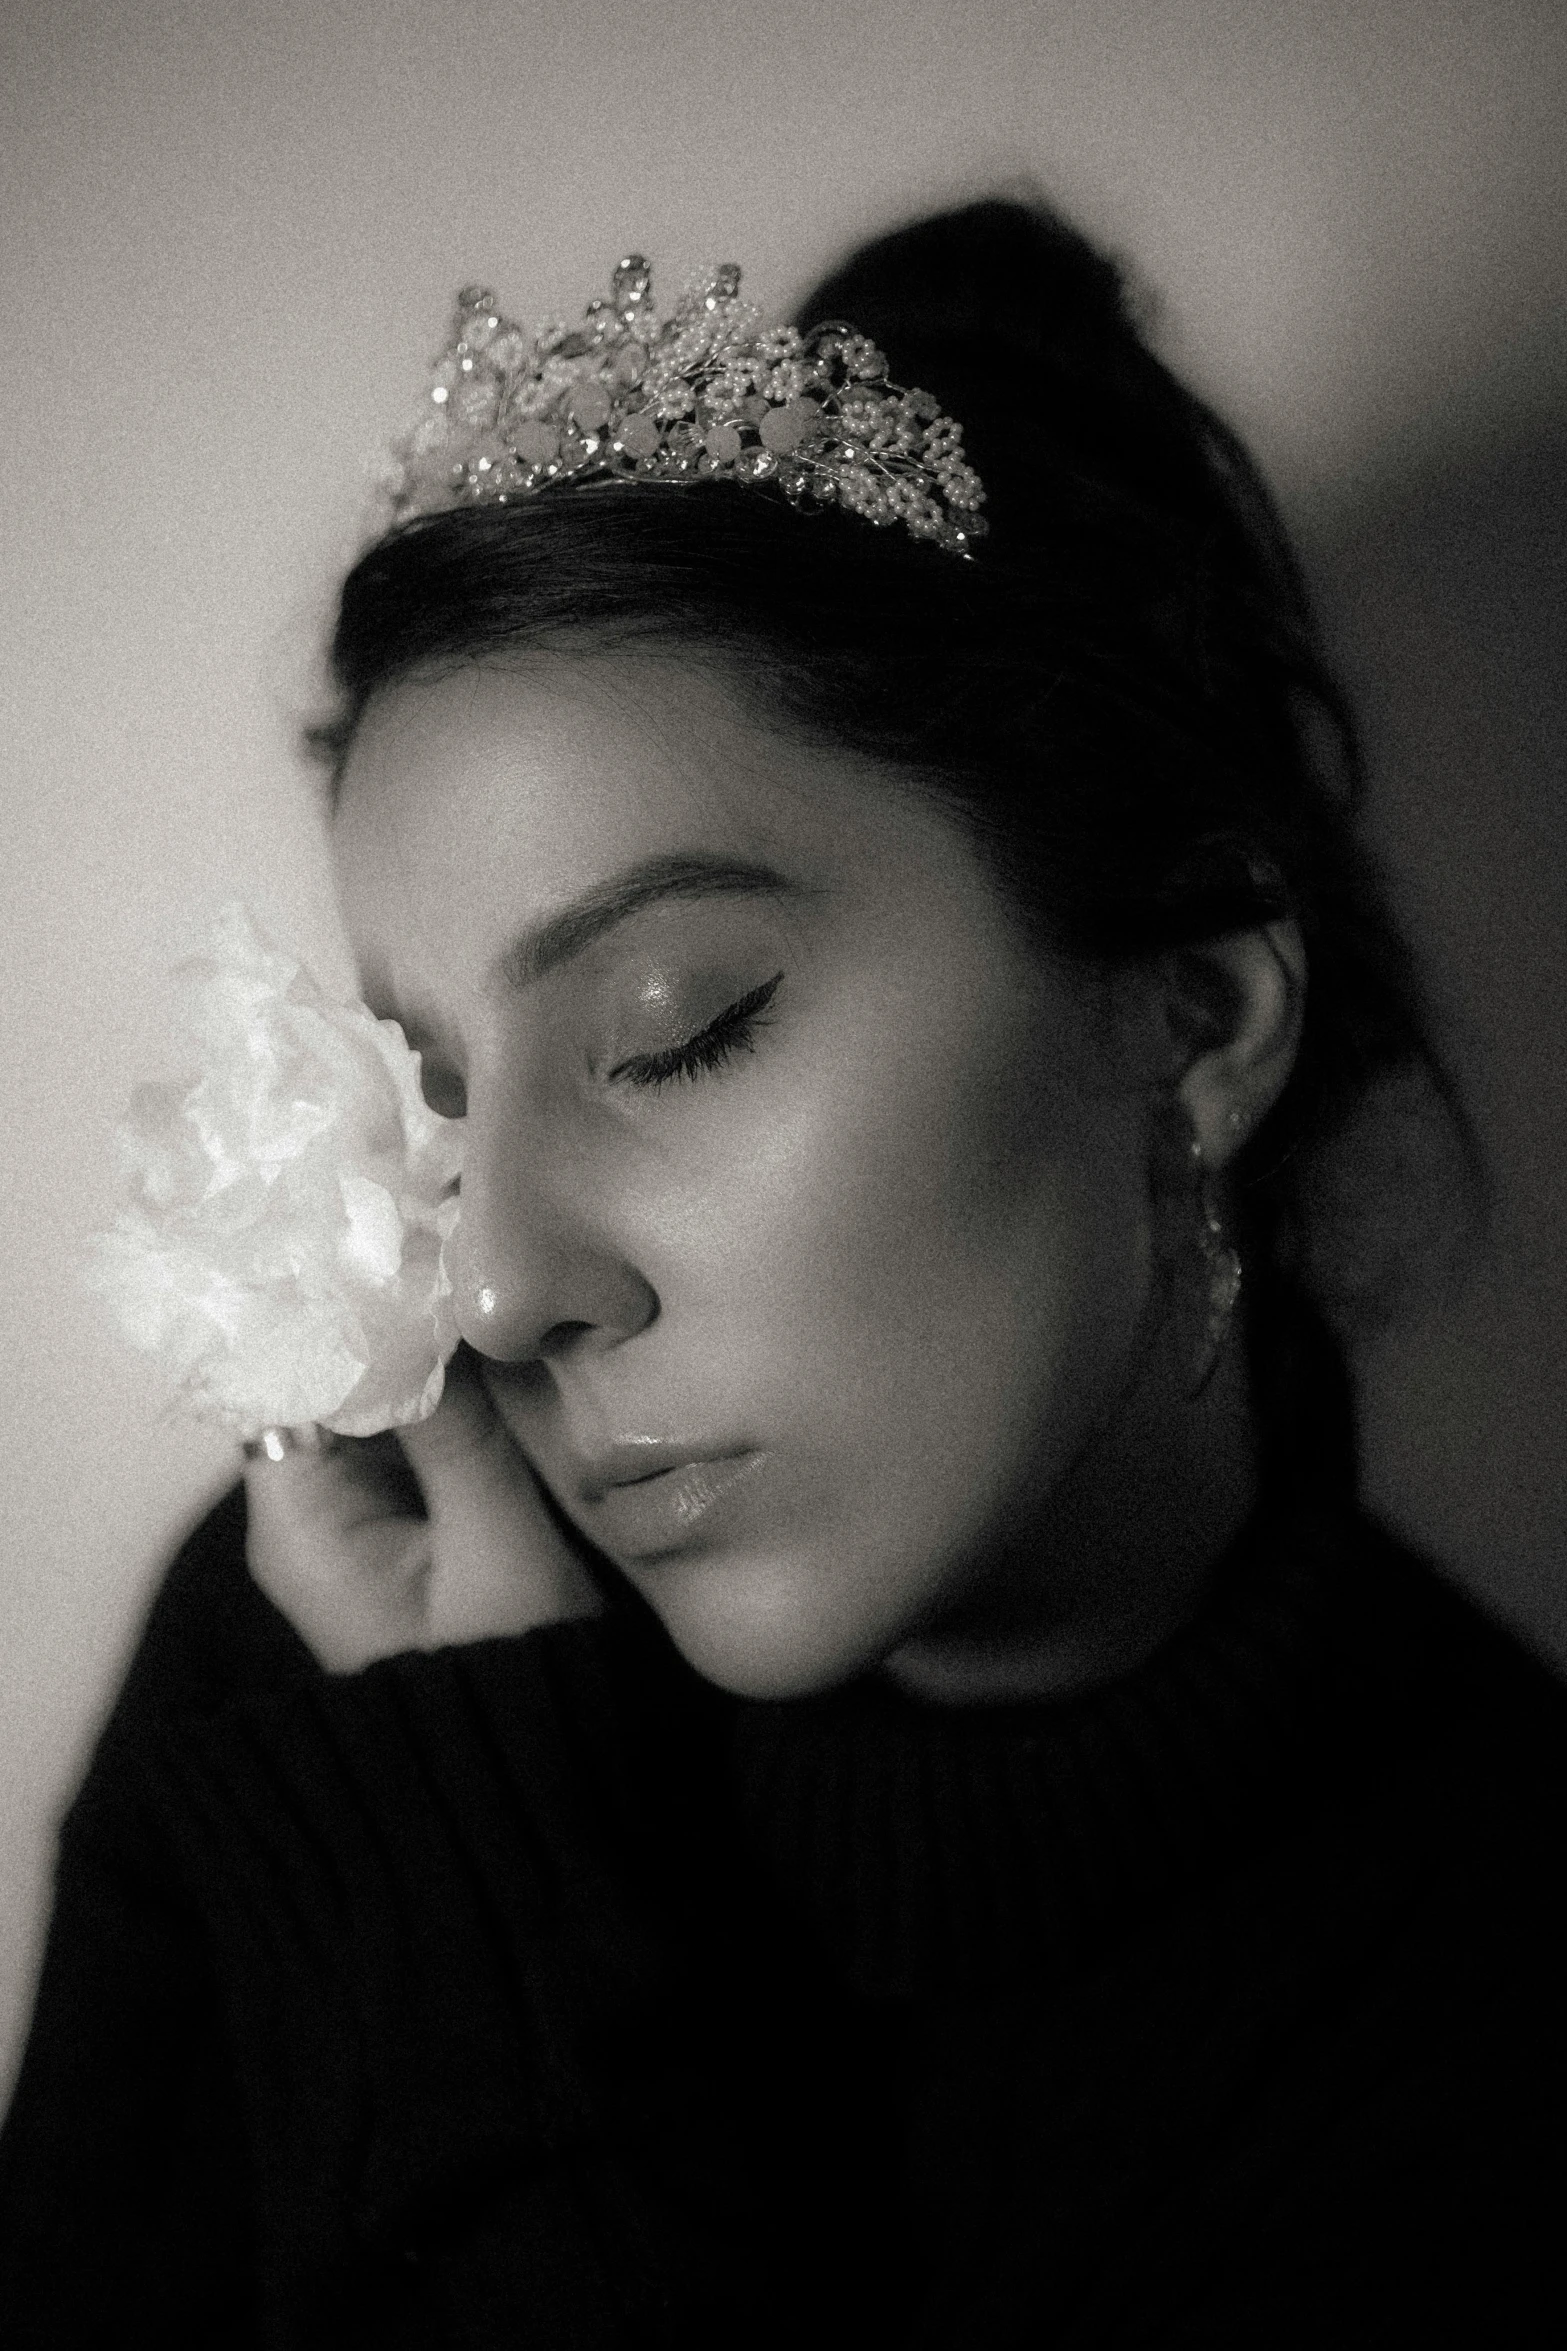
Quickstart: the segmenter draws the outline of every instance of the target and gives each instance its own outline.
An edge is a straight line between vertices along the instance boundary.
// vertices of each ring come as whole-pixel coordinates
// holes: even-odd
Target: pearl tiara
[[[674,483],[710,478],[778,488],[795,504],[836,504],[881,527],[900,523],[915,536],[967,557],[984,530],[982,484],[963,456],[961,430],[931,394],[887,381],[887,361],[869,338],[842,325],[762,327],[760,311],[739,299],[740,269],[730,263],[691,281],[665,318],[653,306],[649,265],[632,255],[613,271],[611,297],[590,302],[581,327],[548,324],[534,336],[503,315],[488,289],[465,287],[418,420],[393,450],[393,468],[383,481],[393,523],[464,505],[514,502],[560,484],[617,479]]]

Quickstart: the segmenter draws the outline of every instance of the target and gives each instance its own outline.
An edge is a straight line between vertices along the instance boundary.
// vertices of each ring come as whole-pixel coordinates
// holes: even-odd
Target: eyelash
[[[626,1079],[639,1086],[656,1089],[670,1083],[696,1079],[719,1070],[739,1052],[753,1050],[758,1016],[773,999],[784,975],[782,971],[726,1009],[704,1029],[680,1045],[656,1053],[633,1056],[608,1073],[615,1079]]]

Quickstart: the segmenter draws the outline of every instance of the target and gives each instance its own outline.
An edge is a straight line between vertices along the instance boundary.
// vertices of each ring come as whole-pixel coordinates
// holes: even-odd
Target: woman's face
[[[334,828],[336,869],[368,1000],[422,1047],[431,1101],[467,1121],[454,1265],[461,1334],[482,1357],[498,1411],[565,1512],[646,1598],[697,1670],[735,1691],[783,1696],[826,1686],[896,1654],[1029,1561],[1048,1615],[1052,1572],[1040,1538],[1060,1482],[1119,1408],[1143,1354],[1151,1267],[1142,1096],[1127,1078],[1096,980],[1025,945],[953,822],[866,762],[803,745],[756,722],[712,672],[646,656],[601,653],[574,664],[532,658],[401,683],[372,705],[353,747]]]

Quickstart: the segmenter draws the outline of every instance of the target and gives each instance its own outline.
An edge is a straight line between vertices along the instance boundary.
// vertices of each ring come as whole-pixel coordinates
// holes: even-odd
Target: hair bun
[[[1111,493],[1159,503],[1171,486],[1171,455],[1178,471],[1191,468],[1191,424],[1184,397],[1141,337],[1121,269],[1039,201],[991,198],[928,217],[863,245],[812,290],[795,312],[802,328],[839,319],[867,334],[883,349],[895,380],[930,391],[963,428],[965,449],[991,494],[987,515],[1004,548],[1032,510],[1058,496],[1063,474]],[[1023,448],[1037,451],[1037,464],[1022,459]]]
[[[1041,203],[992,198],[928,217],[863,245],[810,292],[795,314],[803,327],[840,317],[880,343],[900,380],[908,380],[916,358],[949,359],[972,369],[1009,355],[1038,367],[1083,341],[1125,340],[1131,330],[1121,271]]]

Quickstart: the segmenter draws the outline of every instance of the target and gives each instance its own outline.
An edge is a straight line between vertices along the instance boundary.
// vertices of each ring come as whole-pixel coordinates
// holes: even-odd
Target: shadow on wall
[[[1486,1151],[1495,1190],[1493,1246],[1461,1297],[1367,1362],[1363,1392],[1368,1481],[1373,1499],[1567,1670],[1567,1001],[1567,385],[1550,420],[1445,454],[1406,478],[1375,481],[1350,510],[1322,514],[1302,532],[1325,625],[1364,722],[1372,777],[1370,823],[1427,962],[1452,1061]]]

